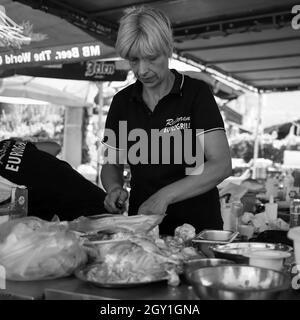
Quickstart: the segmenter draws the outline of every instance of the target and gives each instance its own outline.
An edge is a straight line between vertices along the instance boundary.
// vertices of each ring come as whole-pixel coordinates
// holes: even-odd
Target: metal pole
[[[256,179],[256,172],[255,167],[256,169],[256,164],[258,156],[260,142],[261,128],[261,117],[263,102],[263,95],[260,91],[258,94],[258,102],[257,117],[257,121],[255,133],[254,146],[253,161],[253,165],[252,178],[255,179]]]
[[[100,139],[102,127],[102,115],[104,99],[103,98],[103,82],[97,82],[98,93],[97,98],[98,96],[98,101],[96,101],[96,103],[98,107],[98,131],[97,136],[99,140],[98,139],[97,148],[97,168],[96,183],[99,187],[100,181],[100,173],[101,153],[101,143]]]

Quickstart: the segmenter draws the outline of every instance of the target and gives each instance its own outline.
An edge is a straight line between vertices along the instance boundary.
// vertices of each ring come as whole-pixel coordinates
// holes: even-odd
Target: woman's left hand
[[[144,202],[140,206],[138,211],[138,215],[148,215],[157,214],[162,215],[166,213],[167,208],[169,204],[168,197],[160,192],[157,192],[151,196]]]

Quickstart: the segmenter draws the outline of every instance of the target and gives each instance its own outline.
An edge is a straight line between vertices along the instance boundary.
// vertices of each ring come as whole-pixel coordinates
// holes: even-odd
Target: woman
[[[125,209],[121,207],[129,195],[123,187],[123,169],[122,156],[130,166],[132,176],[129,204],[129,214],[167,214],[160,226],[160,234],[173,234],[175,228],[184,223],[192,224],[199,231],[205,228],[222,229],[222,222],[216,185],[231,174],[231,158],[222,118],[210,89],[204,82],[188,77],[168,68],[168,59],[172,56],[173,42],[170,21],[163,13],[156,9],[143,7],[131,10],[121,19],[115,48],[122,58],[127,59],[136,77],[137,81],[115,95],[108,114],[103,142],[110,157],[103,166],[101,173],[102,183],[107,192],[104,205],[111,213],[120,213]],[[159,144],[158,151],[163,154],[157,154],[157,131],[163,140],[170,134],[175,137],[172,146]],[[197,161],[192,166],[190,161],[178,161],[179,157],[191,150],[197,156],[193,158],[190,153],[186,160],[200,158],[204,154],[202,164]],[[192,132],[190,139],[186,139],[188,132]],[[182,149],[175,150],[181,142]],[[127,140],[124,133],[126,128],[128,135]],[[165,161],[165,156],[169,156],[169,162]],[[111,132],[116,134],[113,140]]]

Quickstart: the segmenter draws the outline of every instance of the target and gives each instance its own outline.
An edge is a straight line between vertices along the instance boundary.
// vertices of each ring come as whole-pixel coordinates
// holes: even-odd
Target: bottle
[[[231,205],[231,213],[230,226],[230,230],[235,232],[238,231],[238,225],[239,217],[242,216],[243,212],[243,205],[241,201],[233,201]]]
[[[270,195],[269,202],[265,204],[265,207],[266,217],[268,221],[275,221],[277,219],[278,211],[278,204],[276,203],[274,203],[274,199],[273,195]]]
[[[300,199],[298,198],[294,199],[293,198],[290,204],[290,228],[297,227],[295,226],[300,226]]]
[[[277,197],[278,196],[278,192],[279,182],[277,178],[275,177],[269,177],[266,182],[266,195],[268,198],[272,195],[273,197]]]
[[[293,171],[292,174],[294,178],[294,189],[293,189],[295,192],[297,198],[299,198],[300,196],[300,171],[296,169],[296,170]]]
[[[285,199],[284,188],[282,184],[279,184],[278,193],[277,197],[279,201],[284,201]]]
[[[291,171],[290,169],[284,179],[284,183],[285,193],[286,195],[285,200],[289,202],[291,199],[295,198],[296,194],[295,196],[294,178]]]
[[[221,213],[223,221],[223,230],[230,230],[231,228],[231,204],[225,202],[225,199],[221,199],[223,200],[221,203]]]

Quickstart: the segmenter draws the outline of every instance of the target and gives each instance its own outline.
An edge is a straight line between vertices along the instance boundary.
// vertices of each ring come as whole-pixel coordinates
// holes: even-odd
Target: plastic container
[[[288,171],[284,179],[284,186],[285,192],[284,190],[285,195],[285,199],[286,201],[290,201],[290,191],[293,189],[294,185],[294,177],[292,175],[291,171]]]
[[[266,203],[265,206],[266,217],[268,221],[275,221],[277,219],[278,213],[278,204],[276,203],[274,203],[274,199],[272,195],[270,195],[269,202],[270,203]]]
[[[221,213],[223,221],[223,230],[231,230],[231,204],[227,203],[222,203],[221,208]]]
[[[270,196],[277,197],[278,193],[279,182],[277,178],[275,177],[269,177],[266,182],[265,189],[266,187],[266,195],[269,199]]]
[[[266,268],[279,271],[283,268],[283,264],[285,259],[291,256],[292,255],[288,252],[281,251],[279,250],[253,250],[255,251],[250,251],[244,255],[249,257],[249,265],[259,267]]]
[[[238,231],[240,234],[240,235],[244,237],[248,240],[253,236],[255,228],[251,225],[246,225],[240,224],[238,227]]]

